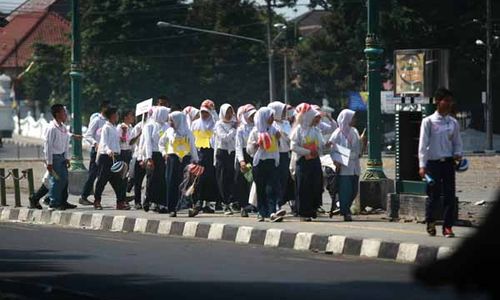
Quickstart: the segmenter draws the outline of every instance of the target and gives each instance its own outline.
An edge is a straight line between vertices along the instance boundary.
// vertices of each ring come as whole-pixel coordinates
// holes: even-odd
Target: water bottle
[[[430,186],[434,185],[435,181],[434,180],[429,174],[425,174],[424,179],[425,182]]]

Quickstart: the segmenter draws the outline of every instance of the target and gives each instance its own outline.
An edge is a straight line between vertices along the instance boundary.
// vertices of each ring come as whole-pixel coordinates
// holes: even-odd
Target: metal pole
[[[287,63],[288,65],[287,58],[288,54],[286,50],[284,52],[284,100],[285,104],[289,104],[288,95],[288,70]]]
[[[26,170],[27,172],[28,187],[29,193],[30,196],[34,194],[34,183],[33,168],[32,170],[31,168]]]
[[[72,120],[72,129],[74,134],[81,135],[82,131],[81,116],[81,82],[82,78],[81,63],[80,27],[79,6],[79,0],[72,0],[72,45],[71,49],[72,53],[71,72],[70,71],[71,83],[71,106],[73,115]],[[82,143],[80,139],[72,139],[72,145],[71,170],[85,170],[82,153]]]
[[[12,173],[14,186],[15,200],[15,207],[21,207],[20,191],[19,178],[19,170],[17,169],[12,169],[11,171]]]
[[[274,74],[273,54],[272,39],[272,33],[273,13],[271,4],[271,0],[267,0],[267,14],[268,18],[267,27],[267,44],[268,60],[269,94],[269,101],[271,102],[275,100],[275,88],[274,81],[275,83]]]
[[[368,95],[368,156],[367,169],[363,177],[366,180],[374,180],[387,178],[384,173],[381,152],[381,101],[380,97],[381,91],[381,82],[380,69],[382,62],[382,58],[383,50],[380,45],[377,37],[378,25],[378,0],[367,0],[368,17],[367,36],[365,41],[366,45],[364,52],[367,59]]]
[[[3,206],[7,206],[6,201],[6,191],[5,174],[5,170],[4,168],[0,168],[0,205]]]
[[[493,120],[492,116],[493,112],[492,89],[491,64],[492,52],[491,48],[492,34],[491,9],[491,0],[486,0],[486,39],[486,103],[486,150],[493,150]]]

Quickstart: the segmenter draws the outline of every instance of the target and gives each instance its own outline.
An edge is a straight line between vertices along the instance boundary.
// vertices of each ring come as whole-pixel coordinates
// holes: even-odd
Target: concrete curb
[[[308,251],[333,255],[340,255],[357,256],[370,259],[381,259],[404,263],[414,263],[418,264],[431,262],[444,257],[452,253],[452,249],[448,247],[432,247],[416,244],[392,242],[373,239],[363,239],[334,235],[323,235],[307,232],[293,232],[280,229],[261,229],[245,226],[215,223],[206,223],[195,221],[158,220],[152,219],[105,215],[101,213],[92,213],[40,210],[21,208],[0,207],[0,222],[21,222],[34,224],[57,225],[75,228],[94,230],[102,230],[116,232],[129,232],[153,234],[226,241],[240,244],[257,245],[292,249],[299,251]]]

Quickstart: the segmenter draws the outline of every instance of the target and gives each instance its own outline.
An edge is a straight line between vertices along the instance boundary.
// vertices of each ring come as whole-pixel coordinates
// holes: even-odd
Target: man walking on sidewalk
[[[420,136],[418,154],[419,152],[419,174],[422,178],[426,178],[428,183],[427,193],[428,197],[426,205],[426,214],[427,232],[432,236],[436,236],[436,229],[435,216],[441,196],[444,195],[443,209],[444,207],[443,220],[443,235],[446,237],[455,237],[452,229],[455,219],[456,212],[455,183],[455,161],[460,160],[462,156],[462,143],[458,121],[450,115],[451,108],[453,103],[453,94],[448,90],[444,88],[439,88],[435,94],[435,101],[437,108],[435,113],[423,119],[420,130]]]
[[[92,192],[94,185],[96,179],[98,174],[98,170],[96,162],[96,158],[98,149],[98,145],[100,138],[102,128],[106,122],[104,115],[106,111],[109,106],[109,102],[103,101],[100,106],[100,113],[93,118],[91,117],[90,123],[86,132],[84,138],[88,143],[92,145],[90,153],[90,159],[88,175],[87,181],[85,182],[81,196],[78,202],[83,205],[92,205],[94,204],[87,199]]]

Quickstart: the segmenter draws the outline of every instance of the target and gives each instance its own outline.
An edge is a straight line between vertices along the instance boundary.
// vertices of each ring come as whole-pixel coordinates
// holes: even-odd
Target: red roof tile
[[[34,12],[27,14],[17,14],[6,27],[0,29],[0,67],[15,67],[17,59],[17,66],[24,66],[31,57],[33,52],[33,44],[37,43],[41,43],[53,45],[58,44],[69,44],[70,23],[56,13],[44,11],[46,12]],[[18,47],[16,52],[16,42]]]

